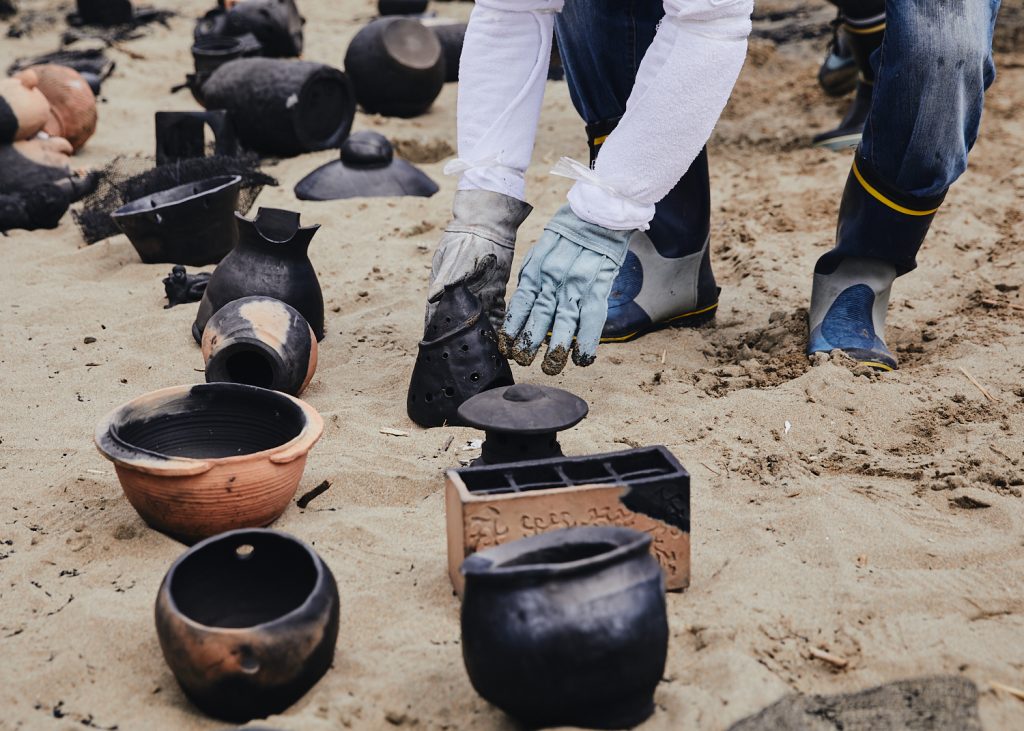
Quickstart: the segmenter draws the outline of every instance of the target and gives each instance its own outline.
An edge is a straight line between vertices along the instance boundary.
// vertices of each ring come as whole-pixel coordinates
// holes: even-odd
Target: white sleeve
[[[746,55],[746,39],[750,32],[753,0],[665,0],[666,14],[641,64],[624,116],[602,147],[594,171],[577,170],[578,181],[568,195],[573,212],[585,220],[614,230],[647,229],[654,214],[654,205],[671,191],[706,143],[730,95]]]
[[[446,167],[446,172],[462,172],[458,189],[482,189],[525,200],[525,172],[531,158],[550,60],[555,13],[561,10],[563,0],[478,0],[470,17],[461,57],[457,115],[458,131],[458,159]]]

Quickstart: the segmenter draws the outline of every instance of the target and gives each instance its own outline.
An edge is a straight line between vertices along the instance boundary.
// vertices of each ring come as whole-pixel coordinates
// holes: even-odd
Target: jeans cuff
[[[935,213],[944,201],[948,189],[936,195],[924,197],[914,196],[900,190],[885,180],[858,149],[854,159],[851,172],[863,189],[871,196],[896,212],[912,216],[926,216]]]

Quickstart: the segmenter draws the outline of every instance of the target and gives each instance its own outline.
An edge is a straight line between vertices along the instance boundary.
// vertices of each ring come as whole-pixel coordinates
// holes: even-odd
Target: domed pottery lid
[[[540,434],[560,431],[571,427],[578,423],[587,415],[589,408],[584,400],[560,388],[523,383],[494,389],[478,394],[461,405],[458,411],[460,419],[466,424],[486,431],[509,432],[520,434]]]
[[[438,187],[427,175],[406,161],[395,158],[392,145],[383,135],[369,130],[352,134],[341,146],[340,159],[323,165],[302,179],[295,188],[296,197],[303,200],[334,200],[361,197],[387,197],[410,196],[429,197],[438,191]]]

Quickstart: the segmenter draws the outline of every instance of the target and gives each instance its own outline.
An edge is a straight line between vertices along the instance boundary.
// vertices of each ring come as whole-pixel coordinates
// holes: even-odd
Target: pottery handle
[[[275,464],[287,464],[305,456],[322,435],[324,424],[322,417],[314,408],[302,400],[292,397],[295,402],[302,408],[306,418],[306,424],[303,430],[285,449],[270,456],[270,461]]]

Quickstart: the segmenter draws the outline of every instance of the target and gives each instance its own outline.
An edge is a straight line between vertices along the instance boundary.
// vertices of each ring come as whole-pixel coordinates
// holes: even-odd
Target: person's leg
[[[710,196],[706,150],[700,154],[678,184],[658,205],[649,231],[636,234],[612,290],[602,342],[626,341],[657,327],[669,324],[697,324],[714,316],[718,292],[711,269],[708,242],[710,226]],[[556,20],[556,33],[570,93],[577,110],[586,123],[592,164],[605,138],[612,131],[623,114],[641,61],[664,14],[662,0],[570,0]]]
[[[839,7],[842,18],[841,33],[849,47],[859,71],[856,94],[849,110],[836,128],[815,136],[812,141],[814,145],[836,150],[854,147],[859,143],[871,105],[875,75],[872,57],[883,41],[886,23],[885,0],[831,0]]]
[[[904,0],[888,3],[886,32],[880,53],[875,55],[876,75],[874,101],[846,184],[839,213],[836,246],[816,264],[810,313],[808,353],[842,349],[861,361],[889,370],[897,364],[883,341],[886,310],[892,281],[916,267],[916,256],[949,186],[966,170],[968,154],[978,136],[984,93],[996,75],[991,56],[992,34],[1000,0],[958,0],[941,4],[927,0]]]

